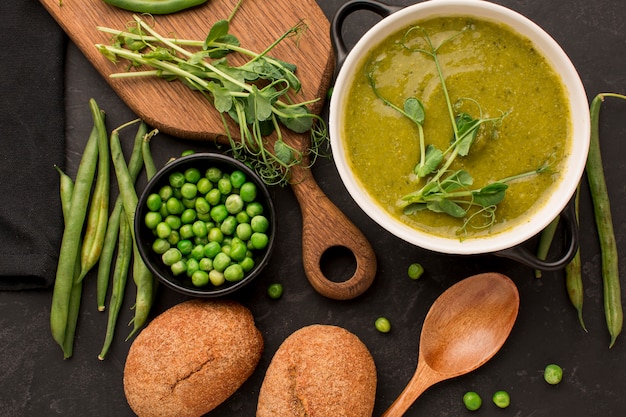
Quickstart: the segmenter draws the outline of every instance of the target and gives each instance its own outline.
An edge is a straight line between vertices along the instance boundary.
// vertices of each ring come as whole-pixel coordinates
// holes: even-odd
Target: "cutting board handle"
[[[291,167],[291,187],[299,203],[302,213],[302,256],[305,273],[310,283],[318,293],[331,299],[344,300],[355,298],[367,290],[373,282],[377,268],[376,256],[369,242],[359,229],[332,203],[315,182],[311,170],[300,165]],[[327,278],[322,271],[322,257],[327,250],[336,247],[345,248],[352,252],[356,261],[356,269],[352,277],[344,281],[338,282]]]

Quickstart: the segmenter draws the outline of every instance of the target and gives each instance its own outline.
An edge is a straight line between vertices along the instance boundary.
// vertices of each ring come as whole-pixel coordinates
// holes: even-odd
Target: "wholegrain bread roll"
[[[327,325],[311,325],[298,330],[288,337],[281,345],[275,354],[268,368],[260,390],[256,417],[371,417],[375,400],[377,379],[374,361],[365,345],[352,333],[340,327]]]
[[[124,390],[129,405],[139,417],[199,417],[215,408],[235,392],[253,372],[257,365],[263,349],[263,340],[250,311],[239,303],[222,300],[192,300],[176,305],[155,318],[136,338],[129,351],[124,370]]]

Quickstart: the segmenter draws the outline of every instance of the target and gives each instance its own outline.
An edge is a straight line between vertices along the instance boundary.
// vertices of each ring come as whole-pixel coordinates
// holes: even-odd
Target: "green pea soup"
[[[468,155],[456,159],[449,170],[464,169],[473,176],[472,190],[496,181],[536,169],[548,163],[551,170],[508,183],[505,200],[498,204],[494,223],[485,229],[480,222],[466,229],[467,238],[491,235],[514,225],[520,216],[539,207],[558,183],[560,170],[568,153],[572,134],[568,99],[561,79],[529,40],[501,24],[473,18],[452,17],[430,19],[416,23],[427,32],[435,48],[443,43],[437,54],[451,102],[457,110],[479,117],[497,117],[506,114],[498,125],[482,127]],[[426,54],[401,47],[413,41],[406,35],[408,28],[403,28],[380,43],[362,61],[353,81],[345,104],[343,134],[348,164],[362,185],[378,204],[395,217],[413,228],[444,237],[455,237],[466,220],[426,210],[406,216],[397,203],[402,196],[418,190],[424,185],[425,179],[416,179],[413,170],[420,157],[418,129],[415,124],[375,95],[366,75],[374,67],[377,90],[389,101],[401,108],[408,97],[415,97],[422,101],[425,110],[424,129],[425,142],[443,150],[449,146],[453,135],[452,123],[434,60]],[[422,32],[411,31],[417,38]]]

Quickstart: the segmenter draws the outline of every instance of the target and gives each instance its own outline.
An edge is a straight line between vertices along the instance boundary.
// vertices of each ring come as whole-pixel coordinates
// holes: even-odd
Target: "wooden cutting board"
[[[228,144],[220,115],[202,95],[189,89],[181,83],[151,78],[113,79],[110,74],[126,71],[123,63],[113,64],[95,48],[98,43],[108,44],[111,36],[98,30],[98,26],[123,30],[132,19],[132,13],[111,6],[100,0],[39,0],[93,65],[125,103],[149,125],[175,137],[200,140],[214,140]],[[309,169],[297,167],[292,172],[291,185],[302,210],[303,222],[303,262],[306,275],[314,288],[323,295],[335,299],[351,299],[363,293],[370,285],[376,273],[376,258],[369,242],[347,217],[330,201],[316,183]],[[314,0],[245,0],[230,23],[230,32],[238,37],[243,47],[260,53],[290,28],[302,21],[308,28],[300,37],[287,39],[273,49],[272,56],[297,65],[296,74],[302,82],[302,92],[293,98],[300,102],[325,97],[330,84],[334,67],[334,59],[330,37],[329,22]],[[154,16],[154,27],[157,32],[185,39],[203,40],[214,22],[228,18],[236,5],[237,0],[210,0],[203,5],[173,14]],[[336,246],[345,247],[353,253],[356,260],[356,269],[353,276],[345,281],[337,282],[323,275],[321,268],[322,255],[329,249]],[[299,150],[306,151],[310,144],[308,135],[299,135],[284,129],[284,139]],[[319,114],[323,104],[322,99],[310,109]],[[230,132],[239,132],[233,122],[230,127]]]

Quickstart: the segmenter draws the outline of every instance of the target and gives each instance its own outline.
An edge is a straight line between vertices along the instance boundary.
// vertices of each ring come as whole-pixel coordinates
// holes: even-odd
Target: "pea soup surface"
[[[504,200],[498,204],[494,223],[485,228],[478,214],[464,233],[464,238],[487,236],[512,226],[521,215],[542,204],[559,179],[559,171],[569,151],[571,128],[568,100],[560,78],[529,40],[498,23],[458,17],[432,19],[416,23],[427,32],[435,48],[443,43],[437,54],[451,102],[455,110],[471,114],[475,118],[505,116],[496,127],[486,125],[481,128],[468,156],[457,158],[449,170],[467,170],[475,180],[470,188],[476,189],[499,180],[537,169],[547,163],[551,170],[510,182]],[[456,238],[467,218],[456,218],[427,210],[405,216],[397,202],[404,196],[421,188],[426,179],[417,179],[413,171],[420,158],[418,130],[415,124],[376,96],[366,74],[374,68],[377,91],[389,101],[401,109],[406,98],[416,97],[424,104],[425,118],[423,123],[425,142],[445,151],[454,136],[451,119],[433,58],[424,53],[409,50],[401,45],[408,45],[423,32],[413,30],[405,39],[408,28],[403,28],[379,44],[361,63],[345,102],[343,136],[348,162],[355,175],[375,201],[395,217],[414,228],[437,235]]]

